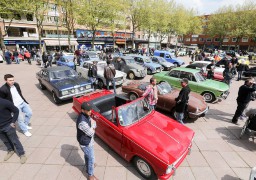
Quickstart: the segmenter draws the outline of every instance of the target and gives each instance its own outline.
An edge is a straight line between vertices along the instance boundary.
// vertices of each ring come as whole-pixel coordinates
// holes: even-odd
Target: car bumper
[[[81,92],[71,94],[59,97],[59,99],[64,100],[66,99],[70,99],[75,96],[76,97],[84,95],[86,93],[92,92],[94,90],[92,89],[88,89],[88,90]]]
[[[147,75],[147,71],[145,70],[141,71],[134,72],[134,73],[136,77],[145,77]]]
[[[175,172],[176,170],[184,160],[191,151],[192,145],[193,140],[192,139],[190,146],[188,148],[183,154],[180,158],[176,165],[175,164],[175,169],[172,170],[171,173],[159,176],[157,177],[161,180],[167,180],[173,175],[175,175]]]
[[[207,107],[204,111],[196,112],[198,113],[189,112],[189,117],[191,118],[202,117],[208,112],[209,108],[209,106],[207,106]]]

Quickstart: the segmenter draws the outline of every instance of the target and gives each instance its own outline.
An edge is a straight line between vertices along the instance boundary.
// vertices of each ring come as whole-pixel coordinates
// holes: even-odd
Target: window
[[[229,38],[225,38],[224,37],[223,42],[228,42],[229,40]]]
[[[197,41],[197,38],[196,37],[192,37],[192,41]]]
[[[186,38],[185,41],[188,41],[186,42],[190,41],[190,38]]]
[[[153,56],[152,61],[158,63],[158,59],[154,57]]]
[[[219,38],[215,38],[214,40],[215,42],[219,42],[221,40]]]
[[[165,54],[164,53],[160,53],[159,57],[160,55],[160,57],[164,57]]]
[[[242,42],[248,42],[248,37],[243,37],[242,40]]]
[[[33,21],[33,15],[31,14],[26,14],[27,21]]]
[[[21,15],[19,14],[14,14],[14,19],[17,20],[21,20]]]
[[[171,58],[169,54],[168,55],[167,53],[165,58]]]
[[[235,36],[233,39],[232,37],[232,42],[236,42],[237,40],[237,38]]]
[[[170,72],[169,75],[170,76],[172,77],[179,78],[179,76],[180,72],[178,71],[174,70]]]
[[[211,38],[207,38],[206,40],[207,42],[211,42],[213,40]]]
[[[204,38],[199,38],[200,43],[201,42],[204,42]]]

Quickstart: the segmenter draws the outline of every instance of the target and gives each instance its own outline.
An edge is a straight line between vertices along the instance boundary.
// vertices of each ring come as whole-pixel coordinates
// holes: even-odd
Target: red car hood
[[[192,130],[170,118],[159,113],[155,111],[150,115],[137,124],[135,124],[126,130],[124,130],[124,134],[125,134],[142,147],[146,150],[166,163],[170,165],[174,162],[187,150],[191,143],[194,133]]]

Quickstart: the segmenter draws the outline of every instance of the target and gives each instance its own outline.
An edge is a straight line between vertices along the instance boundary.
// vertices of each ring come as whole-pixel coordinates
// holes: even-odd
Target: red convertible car
[[[174,117],[175,106],[176,104],[175,98],[178,97],[180,90],[171,87],[168,83],[164,82],[157,84],[158,93],[158,97],[157,108],[166,111],[170,112],[172,117]],[[192,92],[191,92],[189,96],[189,101],[187,109],[187,113],[185,115],[185,119],[190,118],[195,120],[200,117],[205,116],[208,110],[208,106],[204,99],[204,97],[196,93]],[[125,85],[122,86],[122,91],[129,94],[128,95],[129,99],[132,100],[136,99],[139,97],[141,97],[144,92],[146,88],[146,87],[149,83],[144,82],[140,82],[138,83],[132,83]]]
[[[100,138],[122,157],[127,161],[133,162],[139,173],[146,179],[167,179],[174,173],[176,169],[182,162],[190,151],[194,134],[192,130],[170,118],[153,110],[149,110],[147,102],[142,97],[132,101],[122,96],[113,94],[111,91],[104,90],[93,92],[79,98],[73,98],[73,110],[78,113],[81,111],[81,104],[86,101],[92,106],[92,113],[91,117],[97,122],[96,134]]]

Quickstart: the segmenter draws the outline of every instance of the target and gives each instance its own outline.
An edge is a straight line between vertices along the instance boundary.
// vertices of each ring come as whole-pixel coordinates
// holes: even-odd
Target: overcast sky
[[[199,14],[199,15],[208,14],[214,13],[218,8],[226,5],[230,5],[243,4],[243,2],[246,0],[176,0],[177,3],[181,3],[182,4],[187,8],[193,8],[197,10]]]

